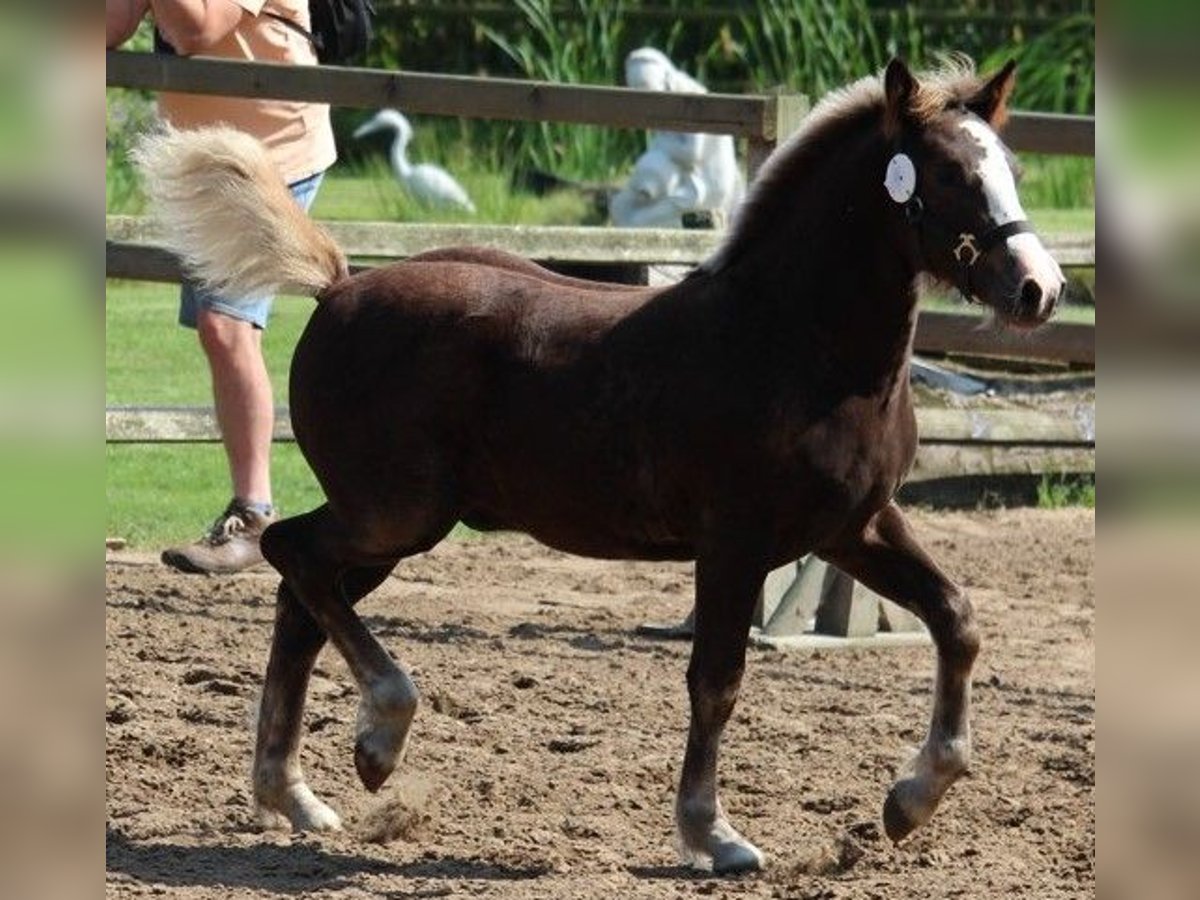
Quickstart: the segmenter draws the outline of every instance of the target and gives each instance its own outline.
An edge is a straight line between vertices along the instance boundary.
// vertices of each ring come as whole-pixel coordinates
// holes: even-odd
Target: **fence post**
[[[747,161],[747,182],[752,181],[760,168],[772,151],[798,129],[803,119],[809,111],[809,101],[805,95],[776,93],[768,96],[768,102],[764,112],[764,119],[761,134],[748,138]]]

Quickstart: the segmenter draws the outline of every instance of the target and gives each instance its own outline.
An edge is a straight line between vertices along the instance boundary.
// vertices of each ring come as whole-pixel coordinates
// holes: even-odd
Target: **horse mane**
[[[763,222],[771,222],[767,210],[777,202],[777,196],[805,172],[837,136],[882,119],[885,98],[882,72],[862,78],[826,94],[804,119],[800,128],[771,154],[750,186],[725,239],[709,260],[697,270],[711,275],[726,268],[740,255],[740,248],[753,243]],[[952,103],[966,100],[979,86],[973,61],[965,55],[954,54],[940,58],[937,69],[916,74],[919,87],[909,103],[909,116],[919,123],[926,123]]]

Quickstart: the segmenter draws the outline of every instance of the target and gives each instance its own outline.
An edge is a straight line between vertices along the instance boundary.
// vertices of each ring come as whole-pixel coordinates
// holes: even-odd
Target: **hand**
[[[199,53],[213,46],[233,31],[241,21],[244,11],[234,0],[148,0],[158,28],[180,55],[191,55]]]
[[[111,49],[118,47],[131,37],[149,9],[149,0],[106,0],[106,48]]]

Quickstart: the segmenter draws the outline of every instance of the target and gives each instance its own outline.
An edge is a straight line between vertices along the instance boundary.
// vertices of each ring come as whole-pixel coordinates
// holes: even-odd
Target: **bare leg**
[[[308,681],[315,660],[326,639],[325,634],[299,603],[285,581],[280,583],[277,596],[275,628],[259,712],[253,778],[256,807],[260,821],[266,826],[290,827],[299,831],[340,830],[340,820],[334,811],[314,795],[305,782],[299,761],[302,718]],[[344,580],[347,597],[353,602],[370,592],[387,577],[392,567],[388,566],[353,571]]]
[[[271,502],[270,455],[274,418],[272,390],[262,353],[262,332],[251,324],[208,309],[201,309],[197,316],[197,331],[210,368],[215,408],[229,467],[233,495],[244,500],[266,503]]]
[[[884,808],[884,829],[894,842],[902,839],[931,818],[947,789],[968,769],[970,757],[969,707],[971,670],[981,644],[971,603],[918,545],[899,509],[892,503],[877,514],[860,536],[819,554],[882,595],[912,610],[927,624],[937,648],[938,658],[933,709],[928,736],[911,767],[890,789]]]
[[[761,869],[764,859],[762,853],[731,826],[723,811],[717,793],[717,765],[721,735],[736,703],[744,667],[749,625],[765,573],[757,568],[702,556],[696,566],[695,632],[687,678],[691,708],[691,720],[676,809],[676,820],[683,851],[689,863],[712,861],[713,871],[720,873]]]

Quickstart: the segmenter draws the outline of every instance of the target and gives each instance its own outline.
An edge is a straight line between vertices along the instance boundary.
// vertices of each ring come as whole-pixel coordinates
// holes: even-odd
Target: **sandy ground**
[[[406,765],[376,796],[357,783],[351,755],[356,693],[344,663],[328,649],[320,658],[309,694],[304,759],[311,786],[341,813],[348,830],[333,835],[264,832],[254,824],[250,803],[251,724],[270,637],[275,576],[269,570],[220,579],[172,574],[144,555],[110,554],[106,568],[107,896],[292,897],[662,898],[701,895],[758,898],[1092,897],[1095,889],[1094,514],[1085,510],[913,514],[925,544],[974,596],[987,642],[975,674],[974,771],[951,791],[931,825],[897,848],[882,837],[878,813],[895,769],[924,736],[934,661],[931,648],[805,652],[751,651],[741,700],[726,736],[721,769],[723,801],[735,824],[770,856],[770,868],[760,875],[722,880],[677,866],[671,810],[685,733],[687,644],[638,638],[636,624],[680,619],[690,606],[691,566],[609,563],[566,557],[514,535],[447,542],[423,558],[408,561],[360,608],[375,634],[410,667],[424,695]]]

